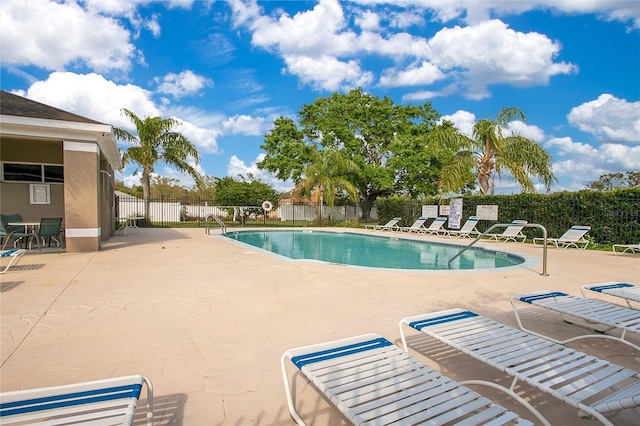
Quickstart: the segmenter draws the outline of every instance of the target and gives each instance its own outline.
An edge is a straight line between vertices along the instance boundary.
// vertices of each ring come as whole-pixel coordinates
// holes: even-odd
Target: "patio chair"
[[[479,221],[479,218],[475,216],[470,216],[463,225],[461,229],[457,230],[453,230],[451,229],[447,230],[447,235],[452,236],[457,236],[458,238],[465,237],[469,238],[475,235],[479,235],[480,233],[476,228]]]
[[[484,236],[490,239],[495,239],[498,243],[499,241],[506,242],[511,240],[517,243],[519,239],[522,239],[521,243],[524,243],[526,239],[526,235],[521,232],[524,227],[523,225],[529,223],[525,220],[512,220],[512,225],[508,226],[502,234],[487,234]]]
[[[132,425],[136,408],[142,389],[142,384],[146,384],[147,394],[147,426],[153,426],[153,391],[151,381],[142,375],[132,375],[101,380],[58,386],[0,393],[0,424],[49,424],[53,425],[76,424]]]
[[[589,241],[583,237],[591,228],[590,226],[573,226],[568,230],[559,238],[547,238],[547,244],[553,244],[557,248],[567,248],[572,246],[578,248],[585,249],[589,245]],[[544,238],[538,237],[533,239],[534,246],[538,241],[543,243]]]
[[[420,217],[409,227],[401,227],[401,231],[410,232],[408,233],[415,232],[423,232],[424,228],[424,225],[428,219],[428,218],[424,217]]]
[[[400,226],[397,224],[401,221],[401,217],[394,217],[385,224],[383,225],[365,225],[365,229],[382,230],[400,231]]]
[[[435,218],[433,222],[428,227],[424,229],[423,233],[427,235],[434,235],[432,234],[440,235],[441,233],[446,236],[447,230],[442,228],[446,222],[448,218],[443,216]]]
[[[62,218],[41,218],[39,228],[35,233],[25,232],[14,232],[13,237],[17,239],[14,243],[14,248],[18,243],[22,243],[23,240],[28,240],[29,249],[31,246],[31,239],[35,237],[39,249],[41,247],[40,240],[41,239],[43,245],[48,239],[48,246],[51,247],[51,240],[55,240],[57,248],[61,246],[60,237],[62,226]]]
[[[12,249],[8,250],[0,250],[0,258],[9,258],[9,262],[0,272],[1,275],[8,271],[11,266],[15,266],[19,262],[20,258],[24,255],[25,251],[24,249]]]
[[[524,382],[596,418],[605,425],[614,425],[606,416],[614,415],[624,409],[634,409],[640,406],[640,373],[588,355],[554,342],[508,326],[463,309],[452,309],[401,319],[400,324],[401,338],[406,351],[407,346],[403,325],[421,332],[512,377],[512,382],[509,388],[500,387],[503,391],[516,396],[515,388],[518,381]],[[500,386],[492,382],[473,381],[477,384],[484,384],[496,388]]]
[[[639,351],[640,347],[626,339],[627,333],[634,334],[640,338],[640,311],[635,310],[598,299],[586,299],[559,292],[545,290],[519,295],[511,296],[511,304],[519,326],[523,331],[543,337],[558,343],[564,344],[577,340],[588,338],[601,338],[615,340],[626,344]],[[526,329],[523,325],[516,306],[516,301],[557,312],[561,315],[562,319],[566,322],[585,327],[597,331],[591,334],[576,336],[562,341],[553,339],[548,336]],[[622,334],[618,335],[602,334],[611,330],[616,330]],[[583,321],[578,323],[574,320],[579,319]]]
[[[634,254],[636,253],[640,253],[640,243],[636,244],[614,244],[612,247],[614,254],[624,253],[628,251]],[[621,249],[621,251],[616,251],[616,248]]]
[[[7,215],[2,214],[0,217],[0,241],[2,241],[2,249],[4,249],[8,243],[11,238],[14,238],[13,234],[23,229],[22,227],[9,225],[8,224],[12,222],[20,222],[21,218],[19,214],[15,214]]]
[[[581,288],[582,295],[586,298],[588,297],[585,290],[587,290],[620,298],[626,301],[627,305],[631,308],[634,308],[631,302],[635,302],[640,303],[640,287],[628,283],[612,282],[605,282],[607,283],[589,284],[583,285]]]
[[[356,425],[421,424],[435,425],[464,423],[469,425],[480,424],[533,424],[477,393],[436,371],[377,334],[367,334],[340,340],[291,349],[282,354],[281,366],[287,402],[291,416],[300,425],[306,424],[296,409],[286,368],[288,360],[298,368],[301,374],[326,396],[326,400],[337,408],[351,422]]]

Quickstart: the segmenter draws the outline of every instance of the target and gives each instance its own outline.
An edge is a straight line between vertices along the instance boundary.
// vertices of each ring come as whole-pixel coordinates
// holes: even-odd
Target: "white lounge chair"
[[[153,393],[151,381],[142,375],[133,375],[59,386],[7,392],[0,393],[0,424],[28,424],[65,425],[69,424],[132,425],[143,383],[147,389],[147,426],[153,426]]]
[[[410,327],[442,342],[513,377],[510,388],[500,388],[505,392],[518,396],[514,390],[518,381],[524,382],[596,418],[605,425],[614,425],[606,416],[613,415],[624,409],[633,409],[640,406],[640,374],[636,371],[619,366],[520,330],[508,326],[463,309],[454,309],[402,319],[400,323],[401,338],[406,351],[407,346],[403,325]],[[475,381],[473,382],[499,388],[496,383]]]
[[[355,425],[423,424],[433,425],[462,423],[471,425],[480,424],[532,424],[477,393],[459,384],[406,353],[386,339],[376,334],[366,334],[345,339],[287,350],[281,357],[281,366],[288,406],[292,417],[300,426],[306,424],[296,409],[286,368],[288,359],[346,418]]]
[[[448,218],[442,216],[434,219],[434,220],[428,227],[424,229],[423,233],[427,235],[432,235],[434,234],[439,235],[441,234],[445,235],[447,231],[443,227],[446,222]]]
[[[638,244],[614,244],[612,247],[614,254],[622,253],[622,254],[628,251],[634,254],[636,253],[640,253],[640,243]],[[622,251],[616,251],[616,247],[617,248]]]
[[[511,222],[513,225],[508,226],[502,234],[486,234],[485,237],[499,241],[506,242],[511,240],[517,243],[519,239],[522,239],[521,243],[524,243],[526,239],[526,235],[521,232],[524,227],[523,225],[529,223],[525,220],[514,220]]]
[[[465,237],[469,238],[475,235],[479,235],[480,233],[476,228],[479,221],[479,218],[475,216],[471,216],[465,222],[460,230],[450,230],[452,229],[447,230],[447,235],[452,236],[457,236],[458,238]]]
[[[9,262],[0,272],[1,275],[8,271],[11,266],[15,266],[19,262],[20,258],[24,255],[25,251],[24,249],[10,249],[8,250],[2,250],[0,253],[0,258],[9,258]]]
[[[547,244],[553,244],[557,248],[567,248],[572,246],[578,248],[585,249],[589,245],[589,241],[583,237],[591,228],[590,226],[573,226],[568,230],[559,238],[547,238]],[[533,239],[534,246],[538,242],[543,242],[545,238],[538,237]]]
[[[400,231],[400,226],[397,224],[401,221],[401,217],[395,217],[383,225],[365,225],[365,229],[381,230]]]
[[[401,230],[407,232],[411,233],[412,232],[422,232],[425,230],[424,225],[428,219],[428,218],[424,217],[420,217],[409,227],[401,227]]]
[[[563,344],[586,338],[602,338],[615,340],[626,344],[639,351],[640,347],[626,339],[626,335],[630,333],[640,337],[640,311],[631,309],[615,304],[596,299],[587,299],[574,296],[565,293],[546,290],[513,296],[511,300],[512,307],[520,328],[524,331],[546,338],[555,342]],[[566,322],[572,323],[599,331],[592,334],[576,336],[562,341],[553,339],[548,336],[526,329],[523,325],[516,306],[516,302],[524,303],[558,312]],[[602,332],[616,329],[622,336],[617,336],[601,333]],[[584,323],[575,323],[576,318],[582,320]],[[605,326],[606,330],[601,330],[599,326]]]
[[[604,283],[582,285],[581,290],[583,297],[587,298],[588,297],[585,290],[588,290],[620,298],[626,301],[627,305],[631,308],[634,308],[631,302],[635,302],[640,303],[640,287],[628,283],[614,282],[606,282]]]

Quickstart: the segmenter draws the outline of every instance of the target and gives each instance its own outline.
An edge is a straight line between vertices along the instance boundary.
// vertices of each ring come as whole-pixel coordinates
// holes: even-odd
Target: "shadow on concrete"
[[[154,420],[152,424],[160,426],[178,426],[183,425],[184,411],[187,399],[187,395],[183,393],[177,393],[160,396],[154,396],[153,400],[154,410]],[[133,425],[137,425],[142,426],[147,424],[146,413],[146,399],[141,399],[138,404],[137,410],[134,418]]]

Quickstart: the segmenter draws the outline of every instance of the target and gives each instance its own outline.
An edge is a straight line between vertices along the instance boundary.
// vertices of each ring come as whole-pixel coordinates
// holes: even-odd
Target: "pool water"
[[[525,258],[513,254],[477,247],[473,247],[466,251],[449,265],[448,261],[466,246],[426,241],[421,241],[399,238],[395,236],[376,236],[345,232],[312,231],[308,230],[255,230],[247,231],[228,232],[226,236],[240,242],[266,250],[293,259],[317,260],[332,263],[366,267],[417,270],[460,270],[504,268],[524,264]]]

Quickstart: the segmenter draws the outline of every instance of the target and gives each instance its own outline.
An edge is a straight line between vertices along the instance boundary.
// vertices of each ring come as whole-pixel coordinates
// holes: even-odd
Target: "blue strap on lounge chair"
[[[291,415],[298,424],[305,425],[304,421],[296,409],[287,372],[287,359],[291,361],[307,379],[311,381],[344,416],[355,425],[426,424],[432,425],[465,423],[469,425],[486,424],[505,425],[509,424],[532,425],[529,421],[523,419],[490,400],[443,375],[410,355],[386,339],[376,334],[366,334],[345,339],[288,350],[282,356],[281,365],[287,401]]]
[[[581,339],[590,338],[602,338],[616,340],[628,345],[640,352],[640,347],[626,339],[627,332],[640,336],[640,311],[635,310],[601,300],[581,298],[564,293],[545,291],[513,296],[511,302],[514,313],[521,329],[528,332],[562,344]],[[592,329],[597,329],[598,333],[576,336],[562,341],[553,339],[547,336],[526,329],[523,325],[515,302],[520,302],[547,309],[557,312],[561,315],[564,321]],[[615,330],[621,333],[620,337],[608,334],[602,334],[602,331]],[[584,322],[579,323],[566,317],[577,318]],[[605,330],[599,330],[597,326],[605,326]]]
[[[91,424],[95,422],[106,425],[132,425],[137,404],[144,383],[147,389],[147,426],[153,426],[153,396],[152,385],[149,379],[140,375],[132,375],[101,380],[58,386],[0,393],[0,424],[30,424],[44,422],[57,425],[76,424]]]
[[[399,324],[402,342],[407,351],[407,344],[403,325],[413,328],[513,377],[512,385],[506,389],[492,382],[474,381],[475,384],[482,384],[500,389],[515,397],[520,397],[514,390],[518,381],[522,381],[596,418],[606,425],[614,425],[607,417],[625,409],[634,409],[640,406],[640,373],[585,354],[565,346],[500,323],[463,309],[451,309],[402,319]]]
[[[24,249],[11,249],[7,250],[0,250],[0,258],[10,258],[9,262],[0,272],[0,274],[4,274],[11,266],[15,266],[19,262],[20,258],[24,255],[25,251]]]
[[[590,284],[582,285],[581,290],[583,297],[587,298],[586,290],[612,296],[623,299],[631,309],[637,308],[637,304],[634,308],[632,302],[640,303],[640,287],[628,283],[614,282],[606,282],[608,283]]]

